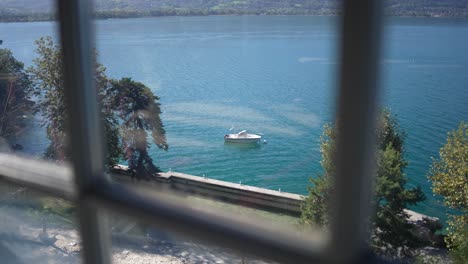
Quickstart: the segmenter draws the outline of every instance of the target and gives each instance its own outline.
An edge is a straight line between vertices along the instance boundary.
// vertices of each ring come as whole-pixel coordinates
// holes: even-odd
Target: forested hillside
[[[152,16],[183,15],[240,15],[244,14],[257,15],[330,15],[339,14],[341,1],[337,0],[94,0],[97,18]],[[404,16],[431,16],[454,17],[468,17],[468,0],[385,0],[385,11],[387,15]],[[54,0],[0,0],[0,21],[15,21],[48,20],[52,18]]]

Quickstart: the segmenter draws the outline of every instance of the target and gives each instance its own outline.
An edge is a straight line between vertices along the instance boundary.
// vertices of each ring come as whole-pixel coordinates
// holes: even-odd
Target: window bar
[[[78,188],[78,200],[80,231],[83,249],[83,255],[85,263],[111,263],[109,250],[110,242],[109,230],[104,218],[96,208],[85,201],[86,192],[99,177],[104,177],[103,162],[103,150],[99,108],[97,102],[97,93],[95,88],[94,79],[92,41],[91,0],[57,0],[59,15],[61,43],[64,63],[65,88],[66,101],[69,108],[69,129],[72,166]],[[101,181],[107,180],[100,178]]]
[[[46,192],[52,195],[75,201],[76,193],[76,187],[73,181],[72,172],[69,166],[65,164],[59,165],[31,159],[4,153],[0,153],[0,180],[6,181],[11,183],[29,187]]]
[[[335,182],[335,196],[332,202],[331,231],[331,242],[328,255],[337,263],[356,261],[366,253],[366,241],[368,237],[372,179],[373,155],[372,151],[376,113],[376,101],[378,93],[378,74],[382,10],[380,1],[370,0],[352,1],[348,0],[343,2],[344,6],[342,21],[341,57],[337,123],[338,131],[337,148],[335,158],[337,168]]]

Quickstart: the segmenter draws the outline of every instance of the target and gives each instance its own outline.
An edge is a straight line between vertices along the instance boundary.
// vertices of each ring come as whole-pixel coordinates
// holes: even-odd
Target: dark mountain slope
[[[329,15],[339,13],[341,1],[337,0],[94,0],[97,17],[124,17],[170,15],[199,15],[222,14],[289,14],[293,15],[308,14],[312,15],[317,14]],[[385,0],[385,12],[390,15],[405,16],[437,16],[468,17],[468,0]],[[29,16],[34,20],[41,15],[45,17],[53,11],[53,0],[0,0],[0,20],[6,20]]]

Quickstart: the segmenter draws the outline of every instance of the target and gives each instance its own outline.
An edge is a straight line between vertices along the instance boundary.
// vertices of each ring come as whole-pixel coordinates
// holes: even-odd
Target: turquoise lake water
[[[320,172],[319,140],[323,125],[333,119],[334,112],[338,40],[337,21],[336,17],[266,16],[214,16],[210,17],[170,17],[96,21],[96,40],[101,62],[107,67],[107,74],[113,78],[130,77],[146,84],[160,96],[170,149],[166,153],[153,147],[152,156],[161,168],[233,182],[296,193],[305,194],[308,178]],[[468,20],[422,18],[388,18],[386,23],[382,61],[382,105],[389,107],[397,116],[407,135],[406,156],[410,163],[406,171],[410,185],[422,185],[428,199],[415,208],[420,212],[443,218],[445,210],[439,201],[432,196],[426,174],[431,161],[445,141],[447,131],[456,128],[459,122],[468,120]],[[4,40],[3,47],[12,49],[15,56],[29,66],[34,56],[34,40],[44,35],[55,35],[56,28],[52,22],[32,23],[0,23],[0,39]],[[244,129],[264,134],[269,144],[251,148],[224,145],[223,137],[232,125],[236,131]],[[39,155],[47,144],[44,129],[39,126],[37,121],[22,141],[28,154]]]

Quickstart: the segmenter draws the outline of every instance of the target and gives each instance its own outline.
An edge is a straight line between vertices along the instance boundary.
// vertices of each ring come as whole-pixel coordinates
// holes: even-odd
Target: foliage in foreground
[[[28,93],[31,87],[31,82],[24,69],[24,64],[21,62],[15,59],[11,51],[7,49],[0,49],[0,130],[0,140],[3,138],[7,140],[9,144],[13,144],[13,142],[19,133],[21,133],[25,125],[23,118],[24,114],[30,109],[31,105]]]
[[[446,144],[439,150],[439,158],[434,160],[429,173],[429,177],[432,182],[433,193],[443,196],[445,205],[460,212],[462,214],[453,215],[449,215],[448,228],[448,233],[446,239],[447,246],[451,251],[455,259],[462,263],[468,263],[468,124],[463,122],[459,125],[458,129],[448,133]]]
[[[150,131],[154,142],[158,147],[164,149],[168,148],[166,141],[164,126],[160,117],[161,111],[158,97],[145,85],[127,78],[116,80],[109,79],[105,73],[105,68],[95,60],[98,54],[94,54],[95,73],[94,77],[101,111],[101,120],[104,126],[107,150],[106,163],[109,168],[116,164],[121,159],[127,160],[136,177],[140,179],[146,179],[151,175],[160,171],[147,152],[151,145],[147,141],[147,131]],[[36,41],[38,57],[33,61],[35,65],[28,70],[34,84],[33,94],[38,98],[34,109],[43,115],[42,123],[47,129],[47,135],[51,142],[45,154],[47,158],[55,160],[68,160],[70,152],[67,145],[67,132],[68,122],[72,122],[68,116],[69,109],[65,101],[65,91],[63,75],[63,66],[61,50],[54,42],[51,37],[43,37]]]
[[[425,199],[424,195],[420,187],[406,188],[407,179],[403,171],[408,164],[404,158],[404,134],[396,120],[389,111],[385,110],[380,113],[376,132],[377,138],[376,163],[377,167],[376,174],[376,181],[373,193],[373,201],[376,207],[376,212],[374,218],[374,232],[375,238],[372,242],[378,247],[399,246],[405,248],[410,248],[418,245],[419,241],[411,231],[411,226],[407,221],[407,214],[402,210]],[[308,187],[308,195],[302,207],[301,223],[305,225],[323,226],[328,224],[329,202],[330,198],[333,193],[333,179],[335,172],[333,157],[336,147],[337,130],[335,125],[329,124],[324,127],[324,131],[321,140],[321,152],[322,156],[321,165],[324,173],[310,179],[312,185]]]
[[[147,179],[161,170],[153,164],[153,161],[148,152],[150,145],[148,141],[148,131],[151,132],[151,137],[156,146],[167,151],[168,146],[166,140],[164,127],[160,117],[161,111],[159,101],[159,97],[155,96],[149,88],[140,82],[136,82],[129,78],[123,78],[120,80],[113,80],[107,96],[111,102],[111,107],[118,115],[120,122],[123,150],[124,154],[123,158],[128,162],[129,168],[137,178],[143,179]]]
[[[30,67],[28,71],[34,83],[34,87],[33,92],[37,99],[34,109],[43,116],[42,125],[46,127],[47,131],[47,136],[50,142],[45,154],[46,158],[57,160],[66,160],[70,158],[70,154],[68,148],[67,131],[69,119],[68,115],[69,111],[68,107],[65,101],[65,92],[62,55],[60,47],[56,45],[51,37],[42,37],[35,42],[37,46],[36,51],[38,57],[33,60],[34,66]],[[115,164],[119,159],[120,153],[118,138],[118,131],[116,127],[116,120],[108,105],[108,101],[104,97],[109,86],[109,81],[105,74],[105,68],[96,62],[95,65],[95,80],[101,108],[101,119],[103,122],[106,136],[108,151],[106,159],[108,166]]]

